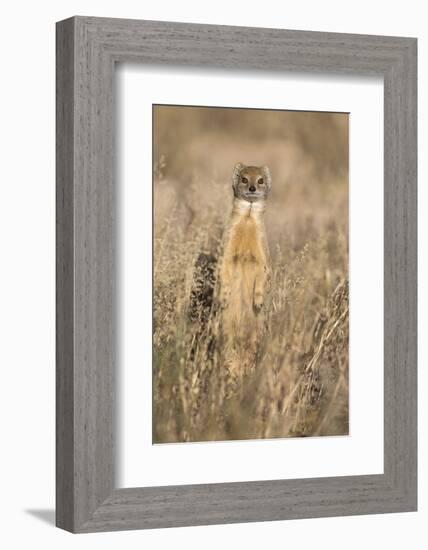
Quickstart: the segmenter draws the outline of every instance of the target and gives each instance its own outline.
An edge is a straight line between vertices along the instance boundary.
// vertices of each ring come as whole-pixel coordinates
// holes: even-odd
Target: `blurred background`
[[[302,244],[302,232],[320,231],[331,221],[333,214],[340,212],[340,218],[334,220],[346,227],[348,222],[348,114],[293,111],[277,111],[253,109],[167,106],[154,106],[154,144],[155,184],[168,183],[168,193],[175,192],[168,198],[159,184],[156,188],[155,195],[158,208],[156,222],[161,223],[164,212],[160,203],[172,200],[190,204],[200,195],[200,209],[208,201],[214,202],[225,186],[223,207],[227,207],[231,195],[227,191],[230,185],[233,167],[238,162],[255,165],[267,164],[271,171],[273,183],[269,207],[270,215],[266,216],[267,227],[274,242],[287,230],[289,239],[298,246]]]

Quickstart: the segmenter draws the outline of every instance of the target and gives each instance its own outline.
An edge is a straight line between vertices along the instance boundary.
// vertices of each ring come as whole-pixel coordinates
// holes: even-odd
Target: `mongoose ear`
[[[232,186],[235,192],[236,187],[239,182],[240,174],[243,168],[244,168],[244,164],[242,163],[237,163],[234,168],[232,176]]]
[[[236,163],[234,169],[234,174],[238,174],[239,175],[241,171],[244,167],[244,164],[240,162]]]
[[[271,186],[271,176],[270,171],[267,165],[264,165],[263,168],[264,175],[266,182],[266,184],[270,190]]]

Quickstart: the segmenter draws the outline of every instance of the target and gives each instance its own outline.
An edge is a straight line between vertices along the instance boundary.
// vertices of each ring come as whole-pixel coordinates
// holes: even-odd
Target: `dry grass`
[[[348,434],[348,207],[347,156],[337,150],[347,150],[347,117],[313,115],[314,123],[303,113],[287,113],[282,127],[276,115],[264,128],[272,128],[255,139],[237,142],[236,129],[251,122],[230,111],[225,117],[239,117],[223,129],[207,126],[206,111],[194,109],[191,117],[187,111],[181,135],[172,137],[166,130],[180,121],[180,109],[159,108],[155,129],[155,160],[154,325],[154,384],[153,397],[154,419],[154,442],[172,442],[244,439]],[[213,307],[203,325],[189,315],[190,298],[195,279],[195,263],[201,251],[221,259],[223,231],[231,204],[230,175],[236,161],[271,165],[273,189],[266,214],[266,224],[273,265],[273,285],[266,311],[268,328],[254,367],[239,379],[232,379],[224,365],[225,359],[218,327],[219,319]],[[279,130],[286,126],[286,135]]]

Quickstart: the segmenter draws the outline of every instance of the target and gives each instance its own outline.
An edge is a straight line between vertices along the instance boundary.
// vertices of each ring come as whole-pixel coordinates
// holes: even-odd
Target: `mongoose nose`
[[[255,192],[256,191],[256,187],[252,185],[252,186],[249,187],[249,191],[251,192]]]

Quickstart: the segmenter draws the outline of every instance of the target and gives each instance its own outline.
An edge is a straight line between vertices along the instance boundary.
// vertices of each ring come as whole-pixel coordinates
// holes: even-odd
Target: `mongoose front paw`
[[[223,310],[227,309],[229,305],[229,297],[227,296],[222,296],[219,301],[220,309]]]
[[[254,311],[256,314],[260,312],[262,309],[264,305],[263,296],[255,296],[253,306]]]

